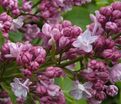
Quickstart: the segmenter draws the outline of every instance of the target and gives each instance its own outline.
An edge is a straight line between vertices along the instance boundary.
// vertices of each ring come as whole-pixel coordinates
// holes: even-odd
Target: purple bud
[[[25,76],[29,76],[28,77],[32,75],[32,72],[31,71],[27,69],[23,69],[22,72]]]
[[[109,59],[114,60],[112,61],[117,61],[121,56],[120,52],[118,50],[114,49],[108,49],[104,50],[104,52],[102,54],[103,57]]]
[[[7,54],[10,53],[10,49],[8,43],[6,43],[2,46],[2,50],[1,50],[3,54]]]
[[[59,41],[59,49],[61,49],[61,50],[65,48],[66,46],[67,48],[70,42],[70,41],[66,36],[65,38],[64,36],[60,38]]]
[[[109,73],[107,72],[97,72],[96,74],[98,78],[101,78],[99,79],[105,82],[107,82],[109,79]]]
[[[121,2],[116,2],[112,3],[112,8],[115,10],[121,10]]]
[[[118,28],[117,24],[113,22],[107,22],[105,26],[106,29],[114,33],[116,33]]]
[[[121,81],[121,64],[119,64],[121,63],[117,64],[112,67],[110,73],[112,83],[113,82]]]
[[[17,62],[21,64],[26,66],[26,64],[30,63],[32,59],[32,54],[31,54],[28,52],[21,52],[23,53],[19,53],[21,54],[17,56]]]
[[[99,61],[95,60],[91,60],[88,65],[88,67],[94,70],[101,71],[105,71],[106,70],[106,66],[104,62]]]
[[[107,49],[110,49],[114,47],[115,45],[114,39],[113,41],[111,38],[107,38],[105,41],[104,47]]]
[[[121,11],[119,10],[114,10],[112,14],[113,16],[113,18],[118,19],[116,18],[121,18]]]
[[[40,65],[38,65],[40,64],[35,61],[34,61],[30,63],[29,69],[32,71],[34,71],[38,69]]]
[[[62,24],[63,28],[67,27],[72,26],[72,23],[70,21],[66,20],[64,20]]]
[[[109,96],[113,96],[112,97],[117,95],[118,93],[118,89],[115,85],[111,85],[106,88],[106,92]]]
[[[105,43],[105,37],[104,36],[100,36],[96,41],[94,45],[94,50],[95,48],[97,52],[103,51],[102,50],[104,49]],[[101,51],[99,51],[99,50],[100,50]]]
[[[30,1],[23,0],[22,10],[25,11],[31,11],[32,9],[32,2]]]
[[[97,100],[103,100],[107,97],[106,96],[105,92],[101,91],[98,91],[95,96]]]
[[[113,9],[110,7],[103,7],[100,9],[100,13],[103,15],[107,16],[111,16]]]
[[[38,84],[36,88],[36,93],[41,94],[42,95],[47,93],[47,89],[43,86]]]
[[[48,67],[45,72],[44,74],[48,77],[50,78],[59,77],[63,76],[64,74],[63,70],[61,68],[57,67]]]
[[[99,91],[100,89],[100,91],[104,89],[104,82],[99,80],[94,84],[94,89],[95,89]]]
[[[99,13],[101,12],[97,11],[96,12],[96,16],[98,20],[101,24],[105,24],[106,20],[107,21],[105,16]]]

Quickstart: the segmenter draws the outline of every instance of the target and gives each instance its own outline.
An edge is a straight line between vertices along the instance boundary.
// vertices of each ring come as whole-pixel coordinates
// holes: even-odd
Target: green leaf
[[[65,20],[69,20],[74,24],[79,26],[84,29],[86,28],[86,25],[90,23],[89,14],[89,12],[86,8],[82,7],[74,7],[72,10],[64,14],[64,18]]]
[[[56,78],[55,83],[56,81],[56,84],[60,86],[63,91],[69,92],[71,89],[72,84],[72,80],[67,77],[63,78]]]
[[[9,33],[10,39],[11,41],[16,42],[22,41],[23,35],[21,32],[17,31],[18,32],[11,32]]]
[[[27,99],[25,103],[26,104],[36,104],[34,101],[32,94],[29,93],[27,97]]]
[[[5,41],[4,36],[3,38],[1,31],[0,34],[0,48],[1,48]]]
[[[4,82],[0,83],[0,84],[5,91],[7,92],[11,99],[12,103],[13,104],[18,104],[16,102],[16,98],[12,90],[11,89],[10,84],[6,83],[7,82]]]
[[[64,17],[64,19],[70,20],[72,23],[79,26],[83,29],[87,28],[86,27],[90,22],[90,16],[89,18],[90,13],[94,13],[95,11],[96,10],[100,7],[98,6],[97,6],[93,3],[91,3],[85,6],[78,7],[74,7],[71,11],[68,12],[63,15]]]

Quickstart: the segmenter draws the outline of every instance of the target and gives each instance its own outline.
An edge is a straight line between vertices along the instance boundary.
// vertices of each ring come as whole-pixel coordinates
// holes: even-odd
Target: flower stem
[[[34,8],[38,5],[40,4],[41,0],[39,0],[37,3],[32,6],[32,8]]]
[[[82,60],[82,57],[79,57],[75,59],[74,60],[63,63],[59,65],[57,65],[55,66],[62,67],[63,67],[73,64],[78,61]]]

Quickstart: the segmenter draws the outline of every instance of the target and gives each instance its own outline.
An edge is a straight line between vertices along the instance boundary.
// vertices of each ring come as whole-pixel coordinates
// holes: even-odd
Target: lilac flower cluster
[[[46,104],[50,103],[48,104],[54,104],[52,103],[57,104],[65,104],[65,100],[64,95],[62,91],[59,86],[55,85],[54,82],[54,78],[63,76],[64,74],[64,73],[60,68],[56,67],[48,67],[44,73],[38,76],[39,82],[40,80],[39,84],[37,81],[36,90],[35,89],[36,93],[40,99],[40,100],[42,104]]]
[[[84,78],[88,81],[92,83],[92,87],[89,88],[91,89],[88,89],[92,95],[89,99],[88,97],[89,102],[91,102],[93,100],[97,102],[101,102],[105,99],[106,99],[107,96],[112,96],[112,97],[116,95],[117,95],[118,91],[118,89],[115,85],[111,84],[113,85],[106,85],[107,82],[110,82],[111,78],[110,80],[110,74],[109,70],[107,66],[104,62],[101,61],[91,60],[88,65],[88,69],[81,72],[81,74],[83,77]],[[100,103],[95,103],[98,104]],[[93,104],[92,102],[91,104]]]
[[[72,44],[76,38],[78,36],[82,33],[82,29],[81,28],[77,26],[73,26],[71,22],[69,21],[63,21],[62,23],[58,23],[54,25],[48,24],[47,23],[43,25],[42,30],[43,34],[42,37],[44,41],[43,45],[47,48],[48,47],[49,49],[49,47],[51,48],[54,42],[55,45],[56,44],[57,51],[62,52],[60,51],[65,51],[72,47]]]
[[[38,46],[33,46],[29,43],[28,42],[24,43],[15,43],[17,44],[10,42],[8,42],[4,44],[2,48],[2,53],[1,53],[3,57],[4,60],[4,58],[7,59],[5,58],[10,59],[8,58],[12,59],[11,58],[16,60],[17,63],[23,66],[23,68],[29,71],[26,71],[30,73],[32,72],[30,71],[34,71],[38,69],[40,65],[44,63],[45,61],[46,56],[46,52],[42,47]],[[23,71],[26,72],[25,70]]]
[[[102,7],[99,11],[96,11],[96,16],[98,20],[106,32],[113,33],[118,33],[116,34],[120,33],[121,26],[120,22],[121,16],[121,2],[116,2],[111,5],[106,7]]]
[[[61,20],[61,14],[62,12],[70,10],[74,5],[79,6],[86,3],[91,2],[91,0],[42,0],[41,4],[40,2],[40,7],[39,7],[41,12],[41,16],[46,20],[49,22],[50,21],[54,22],[55,21]]]
[[[0,30],[3,34],[4,37],[8,37],[8,33],[10,30],[11,24],[12,26],[12,17],[11,17],[5,12],[1,14],[0,15]]]
[[[70,21],[66,20],[59,20],[61,17],[61,13],[70,9],[74,6],[79,6],[86,3],[90,2],[90,0],[43,0],[39,2],[33,6],[32,2],[27,0],[23,0],[22,6],[18,6],[18,0],[0,0],[0,4],[3,6],[6,11],[0,14],[0,33],[1,31],[5,41],[0,50],[0,64],[1,69],[0,74],[3,69],[3,71],[0,77],[0,82],[5,80],[6,82],[10,82],[11,89],[14,94],[17,98],[16,100],[18,104],[24,104],[30,92],[33,103],[37,101],[42,104],[66,104],[66,100],[63,92],[61,88],[55,83],[55,79],[63,77],[64,78],[68,77],[72,80],[73,84],[72,88],[69,93],[71,96],[77,100],[83,98],[87,100],[89,104],[101,104],[105,99],[109,97],[113,97],[117,95],[119,90],[114,82],[121,81],[121,63],[120,65],[121,56],[120,45],[121,41],[120,30],[121,6],[121,2],[117,2],[113,3],[109,6],[103,7],[98,11],[95,12],[96,16],[90,13],[90,18],[92,23],[87,26],[86,30],[82,30],[79,26],[73,25]],[[1,82],[0,84],[0,104],[12,104],[12,100],[10,98],[9,93],[7,93],[3,87],[1,90]],[[4,76],[4,67],[7,69],[7,66],[12,63],[15,64],[19,70],[15,73],[13,72],[15,68],[12,67],[13,71],[9,74],[12,76]],[[20,32],[22,35],[22,39],[18,42],[13,42],[10,36],[10,31],[15,33]],[[80,65],[80,69],[75,71],[74,68],[77,63]],[[44,21],[41,26],[37,23],[40,19],[40,17]],[[34,13],[35,6],[40,9]],[[6,66],[2,67],[4,64]]]
[[[4,7],[6,10],[10,10],[14,15],[19,15],[20,11],[18,5],[18,1],[16,0],[0,0],[0,6],[1,4],[3,8]]]

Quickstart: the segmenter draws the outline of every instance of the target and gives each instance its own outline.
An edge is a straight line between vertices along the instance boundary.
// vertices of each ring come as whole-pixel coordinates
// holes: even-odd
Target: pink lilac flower
[[[28,86],[32,83],[28,80],[30,79],[26,79],[24,83],[23,83],[17,78],[15,78],[13,83],[11,83],[12,90],[14,93],[16,97],[21,98],[26,98],[27,96],[28,91],[29,93],[29,89]]]
[[[22,28],[22,27],[24,23],[24,17],[22,16],[20,16],[15,19],[13,19],[11,27],[11,30],[16,31],[21,28]]]
[[[112,83],[113,82],[116,82],[121,80],[121,64],[120,63],[115,65],[111,68],[110,74]]]
[[[2,7],[6,9],[11,11],[14,15],[19,15],[20,13],[20,11],[18,5],[18,1],[16,0],[0,0],[0,5],[2,5]]]
[[[41,81],[37,83],[36,88],[36,93],[39,98],[40,98],[40,102],[43,104],[49,104],[47,103],[52,104],[65,104],[65,99],[63,94],[62,91],[59,86],[54,84],[54,79],[47,76],[43,73],[40,73],[42,74],[38,76],[39,79],[37,80]]]
[[[40,65],[44,63],[45,62],[46,52],[42,47],[36,46],[32,46],[26,47],[28,46],[24,45],[20,53],[17,57],[16,59],[19,64],[28,69],[31,71],[34,71],[38,69]]]
[[[74,47],[79,48],[79,49],[84,51],[87,52],[91,52],[93,47],[92,46],[91,44],[95,42],[96,41],[98,37],[96,36],[92,36],[90,31],[87,29],[83,34],[79,36],[75,42],[73,44]]]
[[[30,12],[32,9],[32,1],[25,0],[21,0],[23,1],[22,4],[22,10],[25,12]]]
[[[3,34],[4,37],[8,38],[8,33],[10,30],[10,28],[12,24],[12,17],[11,17],[5,12],[1,14],[0,15],[0,30]]]
[[[89,16],[91,17],[91,18],[95,23],[94,28],[92,32],[88,29],[82,34],[79,35],[76,41],[73,42],[73,46],[80,49],[81,50],[85,51],[86,52],[91,52],[93,48],[92,43],[94,43],[98,38],[98,36],[94,36],[99,26],[99,22],[98,24],[97,20],[94,15]]]
[[[40,2],[40,7],[41,15],[46,21],[46,19],[50,21],[52,20],[57,21],[61,18],[60,17],[61,9],[59,4],[57,4],[55,0],[42,0],[41,4]]]
[[[111,61],[116,61],[120,59],[121,58],[121,54],[120,54],[119,50],[115,49],[107,49],[103,51],[102,56],[103,57],[109,59],[113,60]]]
[[[34,24],[35,25],[28,24],[26,26],[25,24],[24,32],[25,30],[24,37],[25,39],[29,41],[33,41],[31,40],[36,39],[39,37],[40,32],[40,28],[38,26]]]
[[[120,16],[121,13],[120,14],[121,11],[120,7],[121,3],[121,2],[115,2],[113,3],[109,6],[103,7],[98,11],[96,11],[96,16],[98,20],[98,21],[101,25],[104,30],[108,33],[116,33],[116,34],[120,33],[120,29],[121,27],[119,19],[120,21],[121,17],[121,14]]]
[[[73,40],[74,41],[77,37],[78,36],[82,33],[82,29],[80,27],[72,25],[70,21],[63,21],[62,23],[58,23],[53,25],[54,24],[49,24],[45,23],[42,28],[42,33],[43,33],[42,37],[44,41],[43,45],[45,48],[49,48],[50,49],[52,47],[53,43],[54,43],[57,49],[57,51],[67,51],[63,49],[66,48],[67,50],[71,47],[72,47]]]
[[[23,45],[21,43],[17,43],[9,42],[5,44],[8,45],[8,49],[10,53],[6,54],[5,55],[6,58],[13,58],[11,57],[16,58],[18,56],[21,50]]]
[[[62,69],[58,67],[48,67],[44,73],[47,77],[51,78],[60,77],[64,76],[64,73]]]
[[[88,90],[92,85],[93,84],[86,82],[88,83],[80,84],[77,80],[75,83],[74,81],[74,86],[70,92],[70,93],[74,98],[78,100],[84,98],[90,98],[92,96],[90,92]]]
[[[112,97],[117,95],[118,93],[118,89],[115,85],[111,85],[106,88],[106,92],[109,96],[113,96]]]
[[[42,0],[41,4],[40,2],[40,7],[41,15],[43,18],[49,22],[51,21],[52,22],[56,21],[57,22],[61,20],[61,16],[62,12],[70,10],[74,5],[79,6],[86,3],[91,2],[91,0]]]

